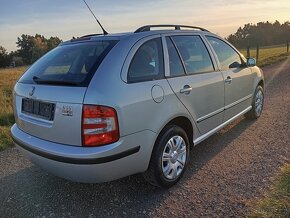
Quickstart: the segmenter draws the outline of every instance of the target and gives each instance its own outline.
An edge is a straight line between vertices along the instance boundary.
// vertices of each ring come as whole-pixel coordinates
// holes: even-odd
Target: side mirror
[[[253,58],[247,58],[247,65],[248,67],[252,67],[256,66],[256,60]]]

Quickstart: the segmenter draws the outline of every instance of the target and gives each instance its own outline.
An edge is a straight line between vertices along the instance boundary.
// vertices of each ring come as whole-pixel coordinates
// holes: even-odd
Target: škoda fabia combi
[[[74,181],[89,183],[109,181],[137,173],[143,173],[146,180],[155,185],[163,187],[169,187],[175,184],[182,176],[188,164],[190,147],[199,143],[242,115],[252,119],[258,118],[262,113],[264,94],[264,81],[262,71],[255,65],[255,59],[246,59],[228,42],[204,29],[198,27],[174,25],[153,25],[141,27],[133,33],[91,35],[64,42],[41,58],[26,71],[16,84],[14,90],[14,112],[16,123],[11,130],[13,139],[17,147],[34,163],[52,174]]]

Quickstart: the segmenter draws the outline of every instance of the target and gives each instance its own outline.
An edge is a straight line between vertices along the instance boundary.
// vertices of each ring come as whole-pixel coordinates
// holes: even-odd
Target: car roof
[[[66,41],[60,44],[69,44],[75,42],[85,41],[106,40],[121,40],[128,37],[133,36],[138,36],[141,38],[148,36],[162,34],[174,34],[178,33],[190,34],[190,33],[195,34],[199,34],[203,32],[199,31],[194,31],[172,30],[152,30],[154,31],[137,33],[132,32],[120,33],[115,33],[104,35],[96,35],[82,36],[82,37]],[[206,32],[206,34],[211,35],[215,35],[215,34],[208,32]]]
[[[61,43],[61,45],[75,43],[83,41],[114,40],[121,40],[128,37],[132,36],[138,39],[138,38],[142,38],[148,36],[160,34],[174,34],[178,33],[185,34],[196,34],[205,33],[211,35],[215,35],[207,30],[199,27],[188,26],[178,25],[149,25],[141,27],[134,32],[113,33],[105,35],[103,34],[93,34],[87,35],[74,39]],[[168,29],[155,30],[151,30],[150,27],[174,27],[176,28],[172,30]],[[192,30],[184,30],[180,29],[180,27],[193,28]]]

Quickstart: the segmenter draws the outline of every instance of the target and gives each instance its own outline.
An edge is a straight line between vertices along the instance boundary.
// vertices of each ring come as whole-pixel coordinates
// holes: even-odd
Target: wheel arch
[[[166,123],[160,130],[157,135],[156,142],[161,133],[169,126],[171,125],[175,125],[181,127],[186,133],[188,137],[188,139],[190,143],[190,145],[193,145],[194,134],[195,130],[194,126],[192,122],[188,117],[184,116],[181,115],[173,118]]]
[[[257,86],[260,85],[264,90],[264,84],[265,86],[264,81],[265,80],[261,80],[259,81]]]
[[[265,83],[264,79],[263,70],[257,67],[254,67],[252,70],[253,74],[254,72],[255,77],[253,83],[253,93],[254,93],[258,85],[261,85],[264,90],[265,88]]]

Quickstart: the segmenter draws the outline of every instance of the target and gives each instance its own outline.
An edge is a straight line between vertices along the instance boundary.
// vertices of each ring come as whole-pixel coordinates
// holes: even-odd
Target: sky
[[[212,32],[216,33],[223,37],[227,37],[230,33],[235,33],[237,29],[247,23],[255,23],[263,21],[268,21],[273,22],[277,20],[282,23],[290,20],[290,0],[204,0],[200,1],[194,0],[126,0],[119,1],[107,0],[86,0],[89,5],[102,24],[109,33],[126,32],[131,32],[136,30],[140,26],[148,24],[184,24],[204,27]],[[82,0],[0,0],[0,45],[5,47],[8,51],[17,50],[16,44],[17,38],[23,34],[35,35],[37,33],[43,35],[48,38],[51,36],[57,36],[64,40],[68,40],[75,36],[80,36],[95,33],[101,33],[101,30],[88,10]]]

